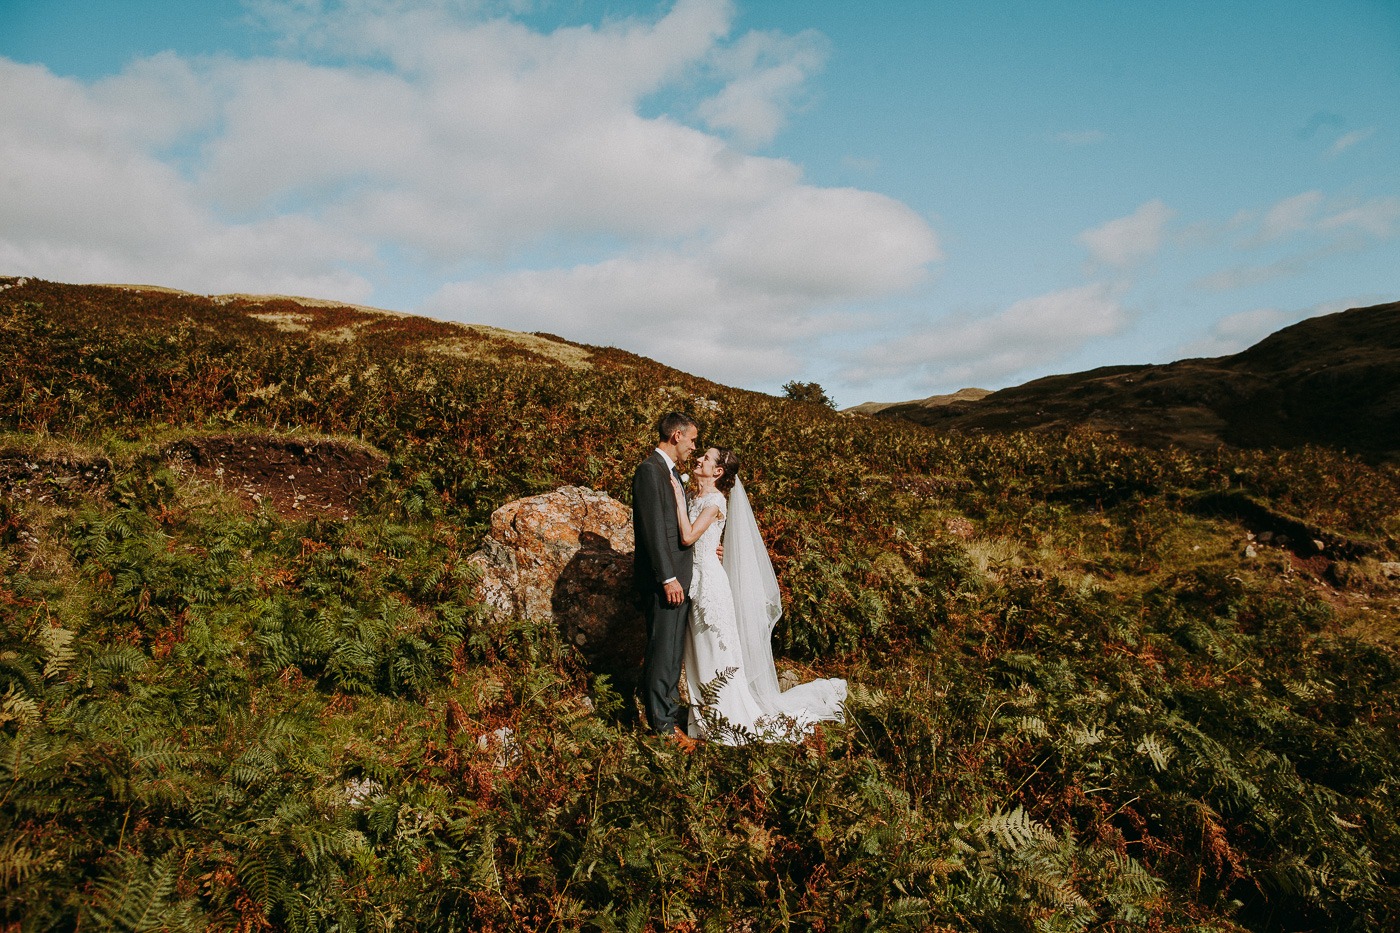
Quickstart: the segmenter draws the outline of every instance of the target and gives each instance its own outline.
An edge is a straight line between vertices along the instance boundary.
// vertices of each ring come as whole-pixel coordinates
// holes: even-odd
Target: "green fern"
[[[101,929],[134,933],[163,933],[167,931],[203,931],[207,921],[195,903],[178,895],[176,888],[180,872],[177,860],[167,854],[150,860],[133,855],[120,857],[109,873],[99,878],[95,884],[96,894],[94,902],[89,909],[89,921]]]

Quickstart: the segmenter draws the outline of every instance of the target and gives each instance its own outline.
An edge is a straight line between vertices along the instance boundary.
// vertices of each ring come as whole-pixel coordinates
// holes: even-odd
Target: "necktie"
[[[686,503],[689,504],[689,494],[684,481],[682,478],[678,465],[677,466],[673,466],[671,471],[677,481],[681,486]]]

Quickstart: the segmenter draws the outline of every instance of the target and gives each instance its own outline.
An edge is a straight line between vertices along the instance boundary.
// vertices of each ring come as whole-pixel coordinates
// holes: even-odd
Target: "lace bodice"
[[[719,516],[702,534],[693,546],[697,563],[704,561],[708,558],[719,564],[716,551],[722,539],[727,510],[726,496],[718,492],[711,492],[692,500],[688,509],[689,519],[695,522],[707,507],[713,506],[718,508]]]
[[[707,633],[722,656],[733,654],[730,666],[739,665],[737,631],[731,592],[723,566],[716,552],[721,541],[728,505],[722,493],[711,492],[692,500],[687,511],[693,523],[709,506],[717,507],[720,513],[694,544],[694,569],[690,591],[693,604],[691,619],[692,628],[699,633]]]

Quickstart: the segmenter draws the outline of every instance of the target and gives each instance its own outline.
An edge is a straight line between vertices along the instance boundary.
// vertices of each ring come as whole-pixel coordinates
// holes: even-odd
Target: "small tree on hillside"
[[[823,405],[834,410],[837,406],[833,399],[827,396],[821,385],[815,382],[805,382],[790,381],[783,386],[785,397],[790,400]]]

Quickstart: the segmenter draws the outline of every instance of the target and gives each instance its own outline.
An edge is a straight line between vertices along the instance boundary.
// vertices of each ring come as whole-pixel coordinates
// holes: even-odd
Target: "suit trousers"
[[[648,645],[641,686],[642,698],[649,726],[656,734],[668,734],[678,727],[684,730],[688,724],[679,700],[679,684],[690,604],[688,598],[678,606],[670,606],[659,589],[642,595],[644,612],[647,625]]]

